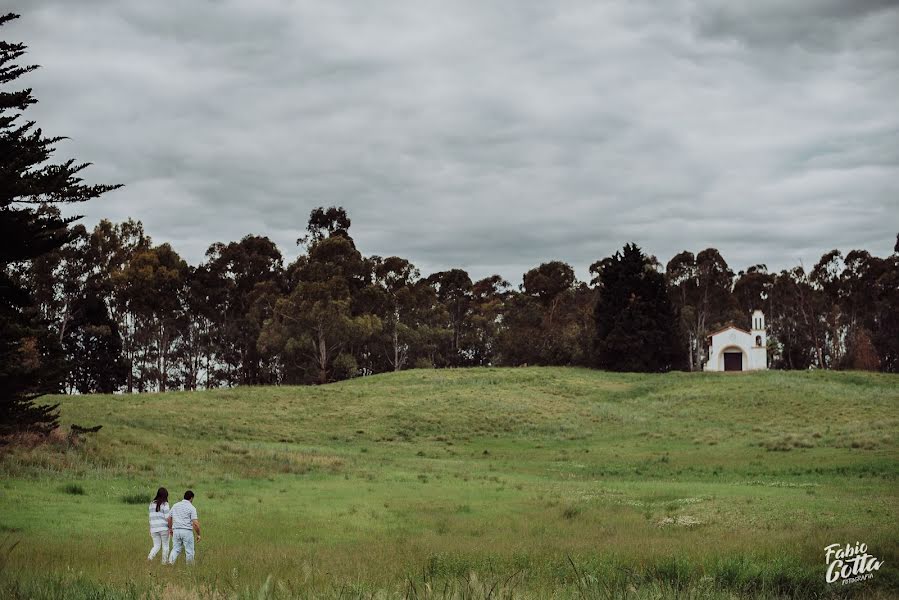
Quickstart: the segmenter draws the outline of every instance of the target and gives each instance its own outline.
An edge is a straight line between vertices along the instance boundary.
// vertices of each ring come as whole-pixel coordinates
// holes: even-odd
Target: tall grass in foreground
[[[467,557],[438,554],[428,557],[421,566],[421,571],[391,583],[376,586],[363,582],[336,582],[328,577],[326,564],[314,570],[305,569],[295,578],[278,579],[270,575],[254,584],[248,583],[235,569],[230,572],[211,572],[201,567],[162,567],[149,573],[149,578],[116,585],[95,581],[81,574],[18,575],[10,571],[8,558],[18,544],[8,539],[0,544],[0,598],[14,600],[178,600],[184,599],[219,600],[361,599],[372,600],[538,600],[548,598],[563,600],[659,600],[672,598],[681,600],[794,599],[817,600],[843,598],[878,600],[895,597],[889,592],[893,577],[887,574],[886,588],[827,586],[819,570],[788,560],[762,562],[744,557],[723,559],[699,566],[685,559],[670,558],[654,561],[638,571],[624,563],[609,559],[588,559],[565,556],[563,561],[525,567],[506,573],[479,574],[466,568],[473,566]],[[558,570],[553,579],[546,580],[545,573]]]
[[[839,589],[791,593],[775,588],[742,593],[721,586],[712,577],[689,583],[651,580],[629,582],[627,576],[605,581],[586,576],[571,584],[551,590],[527,590],[519,585],[520,573],[513,573],[504,578],[481,579],[473,573],[459,579],[425,580],[413,578],[393,586],[373,590],[363,585],[346,584],[342,585],[316,586],[275,579],[270,576],[258,587],[228,585],[191,587],[173,583],[156,583],[143,586],[132,583],[120,587],[79,578],[55,578],[0,581],[0,596],[9,600],[133,600],[290,600],[295,599],[362,600],[539,600],[550,598],[561,600],[660,600],[665,599],[694,600],[735,600],[741,598],[751,598],[760,600],[854,598],[860,600],[883,600],[894,597],[885,592],[860,587],[847,590]]]

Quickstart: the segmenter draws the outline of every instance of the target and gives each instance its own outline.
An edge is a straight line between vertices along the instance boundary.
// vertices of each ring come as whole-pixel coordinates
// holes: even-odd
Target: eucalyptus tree
[[[341,209],[334,209],[330,212],[317,209],[312,211],[307,228],[309,234],[298,242],[306,244],[307,252],[288,268],[289,291],[275,299],[270,315],[265,320],[257,341],[260,351],[278,356],[286,371],[288,381],[324,383],[353,376],[358,372],[358,358],[353,349],[365,346],[382,328],[381,320],[374,314],[358,309],[359,299],[371,284],[371,266],[356,248],[348,232],[349,220]]]
[[[472,281],[468,273],[461,269],[452,269],[431,274],[426,280],[427,284],[433,289],[436,303],[434,309],[444,313],[446,318],[445,326],[449,331],[448,344],[439,354],[440,366],[464,366],[467,361],[464,345],[464,335],[471,313],[472,291]]]
[[[564,262],[550,261],[527,271],[524,275],[520,291],[507,293],[502,314],[502,330],[500,334],[499,355],[502,364],[579,365],[589,364],[591,352],[593,323],[593,301],[596,293],[586,285],[577,281],[572,267]]]
[[[247,235],[238,242],[213,244],[206,253],[207,260],[198,273],[193,292],[206,297],[209,305],[196,320],[196,326],[204,330],[211,324],[214,329],[210,339],[222,368],[220,375],[228,385],[245,385],[275,383],[278,377],[272,355],[260,352],[258,341],[265,320],[271,317],[277,299],[285,289],[282,253],[268,237]]]
[[[701,369],[706,338],[713,329],[733,322],[739,323],[748,319],[748,314],[740,311],[732,292],[734,274],[716,248],[708,248],[695,255],[688,251],[680,252],[667,263],[665,274],[671,299],[687,350],[685,354],[689,370]]]

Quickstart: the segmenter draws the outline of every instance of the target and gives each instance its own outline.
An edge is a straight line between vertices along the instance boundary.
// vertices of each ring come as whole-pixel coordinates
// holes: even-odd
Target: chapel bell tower
[[[757,347],[766,347],[766,341],[765,319],[764,314],[761,310],[757,309],[753,311],[751,318],[752,322],[751,331],[754,343],[753,345]]]
[[[767,340],[764,314],[761,310],[757,309],[752,312],[751,319],[751,331],[752,347],[750,351],[750,363],[753,369],[767,369]]]

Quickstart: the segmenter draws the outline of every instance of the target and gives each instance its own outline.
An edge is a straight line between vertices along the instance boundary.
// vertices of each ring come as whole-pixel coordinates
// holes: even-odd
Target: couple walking
[[[195,555],[194,538],[196,532],[196,541],[199,542],[201,538],[197,511],[192,502],[195,494],[190,490],[185,492],[184,499],[170,508],[168,502],[168,491],[163,487],[159,487],[156,496],[149,506],[149,520],[150,534],[153,541],[153,546],[148,556],[148,561],[152,560],[161,549],[163,564],[174,564],[183,549],[187,563],[193,563]],[[172,549],[169,555],[169,541],[172,537]]]

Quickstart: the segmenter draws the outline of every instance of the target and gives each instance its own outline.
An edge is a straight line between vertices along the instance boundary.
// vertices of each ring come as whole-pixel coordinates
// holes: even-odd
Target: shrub
[[[351,354],[341,353],[334,360],[332,372],[335,379],[342,380],[353,378],[357,376],[359,370],[358,365],[355,359]]]
[[[847,353],[848,363],[851,368],[859,370],[874,371],[879,370],[881,362],[876,349],[871,339],[871,335],[867,330],[861,329],[857,329],[849,336]]]
[[[78,484],[70,483],[65,485],[62,489],[63,492],[68,494],[75,495],[85,495],[85,491],[83,487]]]
[[[413,364],[413,369],[434,369],[435,367],[433,362],[429,359],[424,357],[420,357],[415,360]]]

